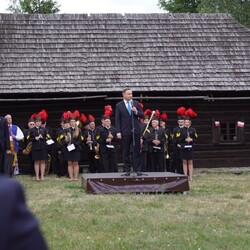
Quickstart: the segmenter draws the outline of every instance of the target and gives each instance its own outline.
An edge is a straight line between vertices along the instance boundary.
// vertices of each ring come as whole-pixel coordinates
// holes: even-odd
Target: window
[[[220,130],[221,134],[220,139],[221,142],[230,141],[235,141],[236,139],[236,128],[235,123],[221,123],[221,132]]]
[[[213,117],[212,122],[213,126],[212,127],[212,142],[215,144],[226,144],[235,143],[239,144],[240,143],[244,143],[244,122],[240,121],[228,121],[230,122],[215,120]]]

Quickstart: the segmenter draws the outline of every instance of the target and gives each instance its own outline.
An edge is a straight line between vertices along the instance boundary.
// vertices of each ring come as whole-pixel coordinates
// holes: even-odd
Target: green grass
[[[60,250],[105,249],[109,250],[126,249],[148,249],[152,250],[163,249],[202,249],[228,249],[250,249],[250,206],[250,173],[244,173],[237,175],[230,173],[199,173],[194,176],[194,180],[190,186],[191,190],[188,195],[176,194],[160,194],[156,195],[148,194],[102,194],[94,195],[86,194],[82,188],[80,182],[69,182],[66,178],[60,179],[50,176],[42,183],[38,183],[30,176],[18,176],[17,178],[24,186],[29,207],[40,221],[41,226],[51,250]]]

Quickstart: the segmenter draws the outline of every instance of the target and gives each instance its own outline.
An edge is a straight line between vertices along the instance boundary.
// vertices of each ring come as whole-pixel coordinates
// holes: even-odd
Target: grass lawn
[[[190,185],[191,190],[188,195],[178,194],[108,194],[94,195],[86,194],[82,188],[80,182],[70,182],[65,178],[57,179],[53,176],[48,176],[44,182],[36,182],[33,177],[21,175],[16,178],[24,185],[29,207],[39,220],[49,246],[51,250],[60,250],[105,249],[109,250],[126,249],[148,249],[152,250],[163,249],[198,249],[202,250],[206,249],[245,250],[250,249],[250,173],[246,172],[238,175],[231,173],[197,173]]]

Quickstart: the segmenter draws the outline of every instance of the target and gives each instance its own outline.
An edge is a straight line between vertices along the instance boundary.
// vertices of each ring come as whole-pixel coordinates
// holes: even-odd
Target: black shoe
[[[130,176],[130,172],[127,172],[123,175],[126,176]]]
[[[137,174],[137,176],[142,176],[142,172],[138,171]]]

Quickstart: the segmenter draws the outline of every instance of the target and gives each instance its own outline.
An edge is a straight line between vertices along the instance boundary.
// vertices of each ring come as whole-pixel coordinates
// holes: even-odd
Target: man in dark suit
[[[129,88],[125,88],[122,92],[123,100],[116,104],[115,116],[115,120],[117,132],[117,138],[122,140],[122,155],[125,175],[130,176],[130,149],[132,143],[133,170],[137,172],[137,175],[141,175],[140,152],[140,137],[141,131],[139,118],[143,118],[144,116],[143,112],[140,106],[138,101],[132,100],[133,95],[132,94],[132,90]]]
[[[7,178],[0,175],[0,250],[34,250],[32,249],[40,250],[44,250],[48,249],[46,245],[45,241],[40,231],[38,222],[31,213],[28,209],[26,205],[24,194],[22,187],[19,182]]]
[[[5,118],[0,116],[0,174],[3,174],[4,172],[4,157],[5,153],[10,154],[11,154],[10,143],[9,133],[7,121]]]

